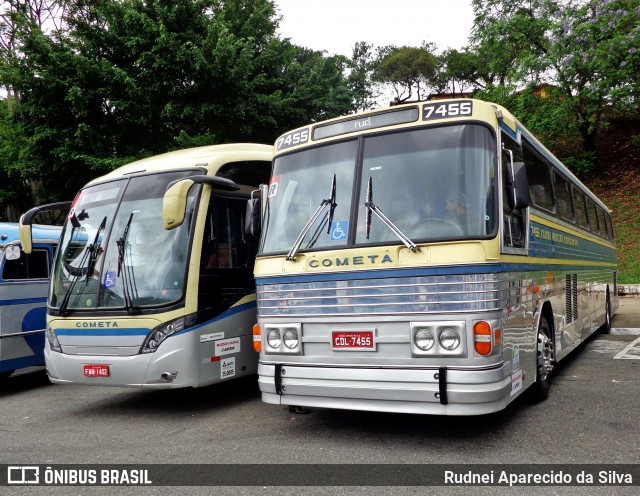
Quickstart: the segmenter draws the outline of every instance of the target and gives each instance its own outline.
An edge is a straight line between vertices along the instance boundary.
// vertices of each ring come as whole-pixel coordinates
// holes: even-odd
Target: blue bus
[[[4,223],[0,224],[0,380],[7,379],[15,370],[44,365],[44,336],[46,325],[46,306],[51,266],[58,244],[62,227],[56,226],[33,225],[33,245],[30,255],[24,252],[19,240],[18,223]]]

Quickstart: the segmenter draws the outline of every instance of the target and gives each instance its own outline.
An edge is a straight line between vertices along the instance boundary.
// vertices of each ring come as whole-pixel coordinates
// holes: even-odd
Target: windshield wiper
[[[131,297],[129,284],[131,283],[135,290],[135,280],[133,272],[133,268],[125,264],[127,240],[131,223],[134,213],[132,212],[126,224],[121,237],[116,242],[118,253],[117,267],[118,265],[117,278],[122,274],[124,301],[124,305],[126,310],[129,315],[133,315],[135,311]]]
[[[89,278],[95,265],[100,244],[98,244],[99,236],[106,226],[107,217],[105,216],[97,230],[92,243],[87,246],[79,263],[78,267],[74,267],[67,263],[63,262],[70,275],[74,277],[65,293],[59,309],[61,316],[69,316],[67,309],[70,298],[76,283],[84,274],[85,278],[85,284],[88,284]],[[70,237],[70,242],[76,228],[74,224]]]
[[[294,261],[296,254],[299,249],[301,244],[311,227],[323,211],[328,205],[329,209],[329,220],[327,233],[330,233],[331,223],[337,205],[335,201],[336,197],[336,175],[333,174],[331,189],[329,198],[322,201],[312,216],[302,229],[286,258],[287,261]],[[318,228],[310,244],[313,244],[319,235],[321,228]]]
[[[367,209],[366,224],[366,237],[369,239],[372,217],[372,213],[376,215],[403,243],[410,251],[415,252],[420,251],[419,247],[407,236],[382,212],[380,208],[375,205],[372,200],[373,195],[372,188],[372,177],[370,176],[368,180],[366,199],[364,205]]]
[[[99,237],[101,233],[105,230],[107,219],[106,215],[98,228],[92,244],[88,247],[89,253],[89,260],[87,265],[86,276],[85,280],[87,284],[90,276],[93,272],[98,257],[99,251],[102,241]]]

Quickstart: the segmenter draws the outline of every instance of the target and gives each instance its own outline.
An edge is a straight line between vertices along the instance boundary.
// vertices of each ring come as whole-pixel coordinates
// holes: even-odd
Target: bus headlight
[[[450,351],[455,350],[459,346],[461,341],[459,333],[454,329],[449,327],[442,330],[439,337],[440,344],[445,350]]]
[[[152,353],[156,351],[160,344],[166,340],[169,337],[189,327],[195,322],[196,314],[192,314],[187,316],[172,320],[154,328],[147,336],[139,352],[141,354]]]
[[[279,329],[273,329],[268,332],[267,337],[267,343],[270,348],[275,349],[279,349],[282,343],[280,331]]]
[[[301,343],[301,324],[263,324],[264,331],[266,334],[265,346],[263,350],[266,354],[274,354],[278,353],[287,354],[301,354],[302,350]]]
[[[50,350],[55,352],[62,353],[62,349],[56,334],[55,330],[49,327],[47,327],[45,334],[48,342]]]
[[[432,321],[410,322],[410,343],[412,356],[417,357],[429,358],[442,357],[467,357],[466,332],[466,322],[462,320],[459,321]]]
[[[299,337],[297,331],[294,329],[287,329],[284,334],[284,344],[286,348],[290,349],[294,349],[298,346],[299,342]]]
[[[432,332],[428,329],[419,329],[414,335],[414,340],[415,344],[419,349],[423,351],[427,351],[431,349],[435,344],[435,340]]]

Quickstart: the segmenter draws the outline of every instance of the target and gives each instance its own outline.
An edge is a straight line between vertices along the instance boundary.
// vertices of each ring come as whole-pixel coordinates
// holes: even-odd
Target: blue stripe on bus
[[[227,318],[234,315],[256,307],[256,300],[249,302],[230,308],[219,315],[207,321],[181,331],[175,334],[176,335],[194,331],[204,326],[210,325],[214,322]]]
[[[10,300],[0,300],[0,306],[6,306],[23,304],[38,303],[45,303],[48,299],[45,297],[41,297],[39,298],[30,298]]]
[[[520,264],[500,263],[485,263],[481,264],[437,267],[403,268],[379,270],[369,270],[358,272],[344,272],[325,274],[313,274],[266,277],[255,279],[258,286],[268,284],[316,282],[346,280],[377,279],[396,277],[414,277],[480,274],[550,270],[556,271],[597,270],[616,270],[612,267],[591,266],[568,264],[560,264],[546,265],[539,263],[524,263]]]
[[[568,233],[563,230],[559,229],[535,222],[531,222],[529,244],[529,256],[536,257],[558,259],[569,259],[583,261],[610,262],[615,263],[615,249],[587,239],[574,235]]]
[[[55,330],[56,334],[62,336],[130,336],[147,335],[151,329],[145,328],[61,328]]]
[[[129,336],[148,335],[152,329],[144,328],[86,328],[64,328],[56,329],[56,334],[60,336]],[[194,331],[204,326],[229,317],[236,314],[247,310],[256,306],[256,302],[252,301],[247,303],[230,308],[216,317],[192,327],[179,331],[176,335]]]
[[[10,371],[33,366],[44,365],[44,360],[43,356],[35,356],[24,357],[12,359],[4,360],[0,361],[0,372]]]
[[[502,121],[501,120],[499,126],[502,131],[503,131],[508,135],[514,140],[517,141],[517,133],[514,131],[507,125]]]

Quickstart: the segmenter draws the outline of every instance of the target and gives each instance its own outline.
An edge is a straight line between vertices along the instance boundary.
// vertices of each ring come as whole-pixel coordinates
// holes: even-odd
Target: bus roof
[[[594,201],[608,212],[612,211],[591,191],[550,151],[507,109],[498,104],[482,100],[467,98],[454,98],[446,102],[473,102],[474,108],[473,117],[479,116],[484,120],[492,119],[501,128],[507,130],[514,136],[519,133],[534,145],[553,165],[573,182]],[[334,139],[356,134],[380,131],[383,126],[370,128],[365,131],[356,127],[349,131],[345,131],[332,135],[327,138],[313,139],[313,129],[333,124],[339,124],[344,121],[359,121],[373,115],[394,112],[398,112],[403,109],[412,108],[435,103],[436,101],[424,101],[411,102],[386,108],[380,108],[330,119],[325,121],[312,123],[285,133],[276,140],[276,148],[281,138],[307,130],[310,140],[277,151],[276,154],[287,153],[297,148],[303,148],[313,144],[330,141]],[[425,122],[418,117],[408,117],[407,119],[401,118],[398,122],[384,125],[391,125],[395,124],[401,127],[413,127],[417,121],[424,125],[439,125],[460,121],[459,117],[441,119]],[[441,102],[446,100],[437,100]]]
[[[107,174],[90,181],[88,185],[119,178],[125,176],[139,173],[167,171],[185,168],[202,167],[207,169],[209,175],[215,175],[219,167],[227,162],[252,160],[259,161],[271,161],[273,156],[273,146],[260,144],[246,143],[233,144],[211,145],[174,151],[150,157],[126,164]]]
[[[50,243],[54,243],[59,240],[62,228],[61,226],[41,225],[34,224],[32,227],[32,235],[34,244],[45,242]],[[6,244],[19,241],[19,234],[18,223],[4,222],[0,222],[0,246]]]

